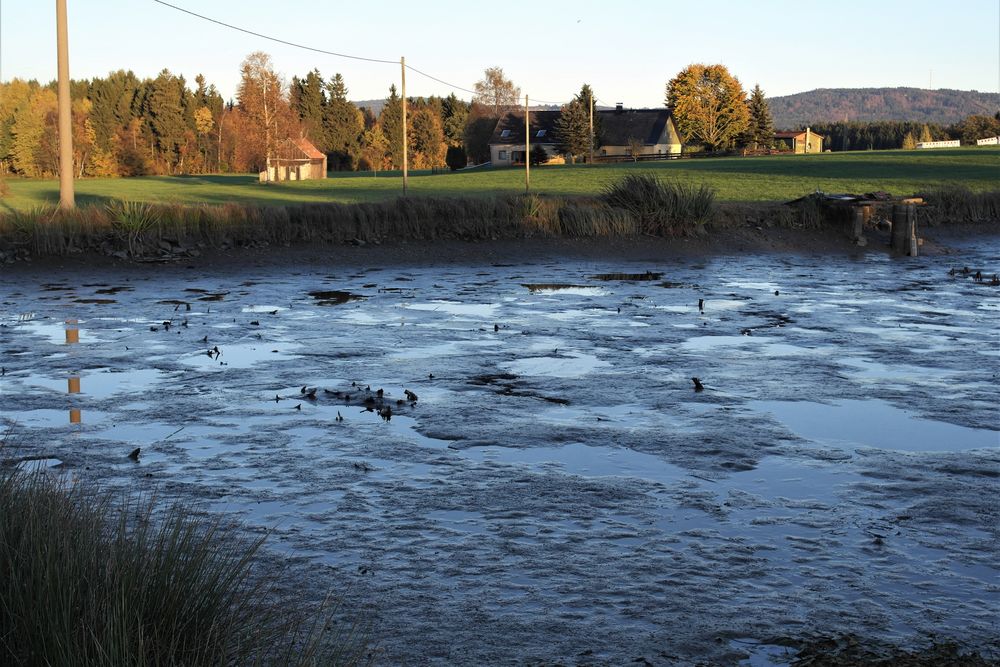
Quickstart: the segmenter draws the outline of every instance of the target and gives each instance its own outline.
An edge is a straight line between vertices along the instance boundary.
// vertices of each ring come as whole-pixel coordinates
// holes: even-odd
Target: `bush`
[[[715,206],[715,194],[713,189],[703,184],[696,187],[685,183],[663,181],[655,175],[646,173],[627,174],[619,181],[605,188],[601,198],[610,206],[626,210],[637,220],[641,233],[661,235],[671,232],[678,225],[704,224],[712,217]]]
[[[459,146],[449,146],[446,154],[445,161],[448,167],[453,171],[464,168],[468,165],[468,158],[465,149]]]
[[[280,605],[271,581],[257,574],[253,563],[264,538],[249,540],[216,521],[195,520],[183,507],[156,513],[153,503],[130,497],[116,504],[111,495],[61,481],[45,472],[27,472],[0,459],[0,620],[0,664],[110,665],[356,664],[362,662],[366,648],[353,632],[336,635],[327,612],[315,623],[300,605]]]

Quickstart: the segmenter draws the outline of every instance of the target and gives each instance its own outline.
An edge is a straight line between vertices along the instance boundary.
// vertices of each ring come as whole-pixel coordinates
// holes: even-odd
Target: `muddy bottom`
[[[850,634],[904,647],[923,647],[931,636],[994,657],[1000,654],[1000,423],[996,404],[1000,355],[1000,289],[948,272],[955,264],[1000,271],[1000,240],[967,239],[954,256],[894,260],[879,252],[835,257],[765,255],[633,261],[572,258],[405,266],[325,263],[237,268],[132,267],[63,273],[26,268],[0,276],[1,417],[25,468],[147,490],[240,520],[253,530],[271,529],[270,554],[306,567],[309,595],[332,589],[371,617],[385,664],[692,664],[783,664],[794,657],[789,641]]]

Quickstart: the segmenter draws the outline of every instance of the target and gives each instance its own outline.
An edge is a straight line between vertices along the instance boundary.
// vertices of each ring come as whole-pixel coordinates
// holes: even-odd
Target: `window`
[[[511,130],[507,129],[502,130],[500,137],[501,136],[502,138],[506,138],[510,136],[511,132]]]
[[[544,129],[540,129],[542,130],[538,130],[536,134],[536,138],[541,138],[545,136],[546,134],[546,130]]]
[[[498,154],[498,160],[507,160],[508,158],[508,152],[505,150],[500,150]],[[505,130],[505,132],[510,132],[506,130]]]

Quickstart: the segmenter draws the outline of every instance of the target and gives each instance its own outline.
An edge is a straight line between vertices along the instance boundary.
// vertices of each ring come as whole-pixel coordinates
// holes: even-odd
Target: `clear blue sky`
[[[788,0],[703,0],[697,3],[662,0],[543,0],[488,3],[471,0],[376,1],[169,0],[172,4],[255,31],[331,51],[390,60],[405,56],[408,64],[463,88],[472,88],[486,67],[497,65],[533,99],[563,102],[588,81],[603,103],[623,102],[627,107],[662,106],[665,82],[690,62],[723,63],[749,88],[758,82],[770,97],[825,87],[913,86],[998,92],[1000,74],[1000,0],[956,0],[950,3],[922,0],[807,2]],[[191,80],[201,72],[229,99],[235,92],[240,62],[251,51],[265,50],[287,80],[317,67],[325,77],[342,72],[353,99],[382,98],[399,78],[399,67],[345,59],[299,50],[211,24],[148,0],[69,0],[71,77],[90,78],[121,68],[151,77],[164,67]],[[55,79],[55,0],[0,0],[0,78]],[[408,95],[446,95],[454,89],[412,73],[407,76]]]

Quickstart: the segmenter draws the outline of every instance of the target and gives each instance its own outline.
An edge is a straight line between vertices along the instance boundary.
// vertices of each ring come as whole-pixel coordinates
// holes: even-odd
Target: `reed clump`
[[[948,185],[927,190],[918,194],[927,202],[928,206],[919,207],[921,218],[929,224],[940,224],[950,222],[993,222],[1000,221],[1000,190],[975,192],[961,185]]]
[[[643,234],[668,235],[686,226],[705,224],[712,218],[715,208],[715,191],[705,184],[693,185],[681,182],[665,181],[655,174],[645,173],[632,173],[605,187],[601,197],[608,205],[628,212],[638,223]]]
[[[312,610],[276,595],[274,576],[259,572],[256,563],[264,538],[250,539],[216,521],[199,519],[181,506],[159,511],[153,503],[132,495],[119,502],[112,495],[67,482],[44,471],[27,471],[8,462],[0,463],[0,623],[0,663],[66,665],[259,665],[368,664],[370,653],[355,624],[348,631],[333,622],[330,610]]]

